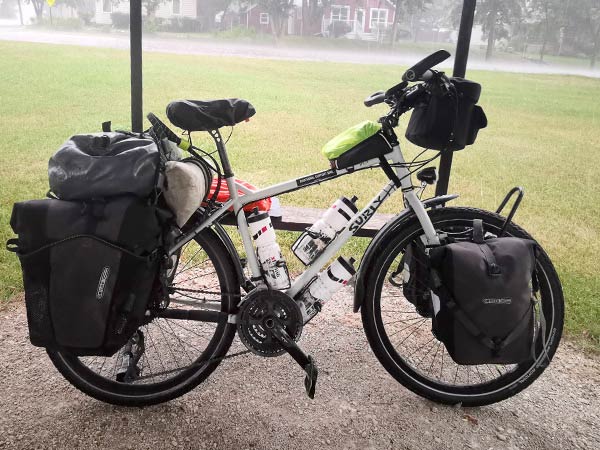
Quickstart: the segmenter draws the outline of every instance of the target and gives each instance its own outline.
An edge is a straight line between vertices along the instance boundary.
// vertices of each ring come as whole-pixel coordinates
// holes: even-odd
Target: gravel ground
[[[322,314],[304,329],[301,346],[315,356],[321,371],[315,400],[311,401],[304,395],[302,374],[287,355],[272,359],[244,356],[223,362],[209,380],[186,396],[163,405],[140,409],[114,407],[86,397],[61,378],[42,350],[31,346],[28,341],[24,307],[17,301],[0,312],[0,338],[4,345],[0,357],[0,448],[71,448],[324,449],[329,448],[392,449],[551,449],[598,448],[600,437],[600,359],[587,357],[567,343],[561,346],[551,367],[527,390],[516,397],[492,406],[467,409],[437,405],[412,394],[389,376],[380,365],[368,347],[359,316],[351,312],[351,292],[347,288],[329,303]],[[231,351],[242,349],[237,339]]]

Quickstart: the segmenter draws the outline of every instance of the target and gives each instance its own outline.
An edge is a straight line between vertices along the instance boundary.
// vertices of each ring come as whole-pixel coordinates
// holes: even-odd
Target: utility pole
[[[465,77],[468,57],[476,4],[476,0],[464,0],[457,42],[453,72],[453,77]],[[439,168],[439,178],[436,187],[436,196],[447,194],[453,158],[453,152],[442,152]]]
[[[142,78],[142,9],[141,0],[130,0],[130,59],[131,81],[131,112],[132,130],[139,133],[143,131],[143,101]]]

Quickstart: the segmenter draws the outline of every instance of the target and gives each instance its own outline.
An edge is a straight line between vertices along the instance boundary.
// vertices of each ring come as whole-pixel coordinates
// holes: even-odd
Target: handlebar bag
[[[475,142],[479,129],[487,127],[487,119],[481,107],[477,105],[481,91],[481,86],[477,83],[461,78],[449,78],[449,90],[445,93],[431,92],[423,98],[414,108],[406,130],[406,138],[415,145],[432,150],[460,150]]]
[[[107,132],[103,133],[75,135],[65,142],[61,147],[50,159],[48,169],[50,190],[58,197],[64,200],[96,199],[128,194],[144,198],[149,196],[157,186],[160,167],[160,155],[158,147],[151,138],[120,132]]]
[[[371,121],[365,121],[346,130],[333,138],[323,146],[322,153],[330,160],[332,168],[337,169],[343,169],[371,159],[378,158],[392,151],[392,146],[381,132],[381,124]]]
[[[527,360],[534,355],[534,339],[536,328],[536,304],[534,295],[536,255],[537,247],[535,241],[511,237],[483,239],[483,233],[475,233],[481,237],[473,242],[457,242],[430,249],[431,281],[434,298],[433,304],[434,314],[432,325],[434,334],[445,346],[452,359],[457,363],[463,365],[492,364],[518,364]]]
[[[124,196],[105,202],[78,202],[49,199],[21,202],[14,205],[10,224],[19,238],[9,241],[10,248],[18,254],[22,268],[30,340],[33,345],[67,351],[76,355],[112,355],[128,341],[138,327],[144,323],[146,311],[158,271],[158,251],[161,241],[161,229],[156,208],[132,196]]]

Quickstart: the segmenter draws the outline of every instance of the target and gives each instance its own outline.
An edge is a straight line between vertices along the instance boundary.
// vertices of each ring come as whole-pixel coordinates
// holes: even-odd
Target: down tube
[[[396,189],[394,182],[390,181],[379,194],[374,197],[363,209],[353,216],[348,225],[314,262],[294,282],[290,289],[286,293],[293,298],[299,292],[303,289],[306,285],[359,229],[363,227],[374,214],[379,207]]]

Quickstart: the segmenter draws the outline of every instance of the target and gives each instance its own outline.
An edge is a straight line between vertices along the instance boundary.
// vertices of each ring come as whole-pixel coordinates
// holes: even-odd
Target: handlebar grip
[[[178,146],[181,146],[182,141],[180,137],[179,137],[160,120],[157,116],[152,113],[148,113],[147,117],[152,126],[154,130],[161,139],[165,138],[173,142]]]
[[[366,107],[370,107],[384,102],[385,100],[386,95],[384,91],[378,91],[372,94],[364,100],[364,104]]]
[[[419,81],[427,81],[422,78],[429,69],[442,62],[451,56],[449,52],[445,50],[438,50],[417,63],[406,71],[402,77],[403,81],[408,81],[412,82]]]

